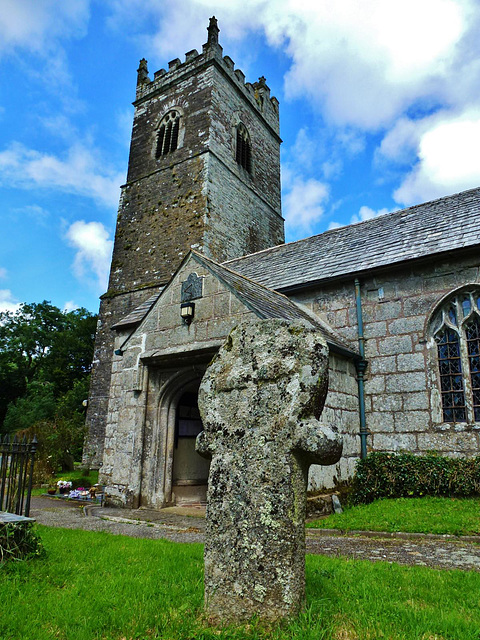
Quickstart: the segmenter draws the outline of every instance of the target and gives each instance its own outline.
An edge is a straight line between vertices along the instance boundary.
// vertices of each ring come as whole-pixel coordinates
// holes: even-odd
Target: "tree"
[[[96,323],[96,316],[82,308],[69,312],[63,312],[46,300],[41,303],[22,304],[17,312],[0,312],[0,425],[0,431],[15,430],[20,422],[23,429],[29,427],[38,419],[45,420],[53,417],[50,399],[55,403],[74,386],[75,381],[85,379],[90,372]],[[8,418],[5,422],[8,409]]]

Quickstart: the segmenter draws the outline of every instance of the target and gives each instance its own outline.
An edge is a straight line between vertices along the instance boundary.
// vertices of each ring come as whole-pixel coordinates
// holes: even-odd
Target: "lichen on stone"
[[[260,320],[242,323],[235,327],[207,369],[199,390],[199,406],[205,431],[197,438],[197,452],[211,459],[207,504],[205,556],[205,603],[210,617],[222,621],[245,621],[255,615],[268,621],[297,614],[304,601],[305,508],[308,468],[311,463],[332,464],[338,461],[342,448],[341,441],[333,429],[317,420],[323,406],[328,380],[328,349],[323,338],[316,330],[282,320]]]

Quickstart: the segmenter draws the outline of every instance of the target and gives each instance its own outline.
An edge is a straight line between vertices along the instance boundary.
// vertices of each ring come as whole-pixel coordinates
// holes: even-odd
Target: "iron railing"
[[[25,436],[20,443],[15,435],[12,441],[7,434],[2,442],[0,437],[0,510],[19,515],[29,516],[33,476],[34,459],[37,447],[37,440],[35,435],[31,442],[27,442]]]

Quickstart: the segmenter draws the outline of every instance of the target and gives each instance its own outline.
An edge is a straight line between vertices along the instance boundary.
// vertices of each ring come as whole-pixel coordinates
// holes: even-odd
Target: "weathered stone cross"
[[[341,440],[330,428],[318,421],[326,397],[328,382],[328,349],[323,338],[316,330],[281,320],[264,320],[241,324],[234,329],[208,368],[200,386],[199,403],[204,429],[197,440],[197,452],[211,459],[207,504],[205,559],[205,602],[207,611],[215,621],[242,621],[257,615],[266,621],[296,614],[303,604],[305,588],[305,506],[308,470],[311,463],[333,464],[340,458],[342,447]]]

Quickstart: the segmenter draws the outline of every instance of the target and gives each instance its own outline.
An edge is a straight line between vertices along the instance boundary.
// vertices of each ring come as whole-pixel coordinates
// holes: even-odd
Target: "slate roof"
[[[319,330],[329,345],[343,352],[348,351],[350,355],[358,353],[326,323],[315,315],[309,313],[283,295],[236,273],[224,265],[219,264],[197,252],[192,249],[192,253],[200,263],[208,269],[219,279],[252,311],[259,317],[263,319],[272,318],[279,318],[294,321],[300,321]]]
[[[323,280],[327,280],[445,252],[480,245],[480,187],[356,224],[328,231],[312,237],[282,245],[240,258],[227,261],[224,265],[238,273],[276,290],[308,285]]]
[[[136,325],[143,320],[143,319],[158,299],[160,295],[163,290],[163,287],[160,291],[151,296],[137,307],[129,314],[123,318],[113,326],[112,325],[112,329],[122,329],[131,326]]]

